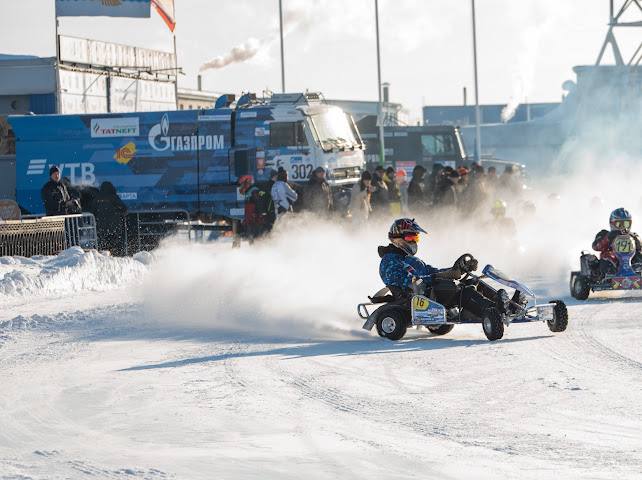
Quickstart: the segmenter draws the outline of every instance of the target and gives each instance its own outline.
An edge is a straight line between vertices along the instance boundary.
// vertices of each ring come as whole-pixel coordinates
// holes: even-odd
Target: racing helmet
[[[610,225],[611,231],[616,231],[625,234],[629,232],[632,224],[632,220],[631,215],[625,208],[619,208],[611,212],[609,221]]]
[[[417,251],[417,244],[419,240],[420,233],[428,233],[420,227],[414,219],[402,218],[394,221],[389,230],[388,237],[392,244],[399,248],[409,255],[414,255]]]
[[[507,205],[505,201],[499,199],[494,202],[490,212],[496,218],[501,218],[505,217],[506,213]]]

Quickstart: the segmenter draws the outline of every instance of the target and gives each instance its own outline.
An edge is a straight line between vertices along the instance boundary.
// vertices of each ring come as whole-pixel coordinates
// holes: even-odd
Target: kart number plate
[[[412,298],[412,325],[429,325],[442,324],[446,322],[445,308],[442,305],[423,296],[418,295]]]
[[[544,321],[553,321],[554,319],[554,305],[540,305],[542,306],[537,306],[537,312],[539,320]]]

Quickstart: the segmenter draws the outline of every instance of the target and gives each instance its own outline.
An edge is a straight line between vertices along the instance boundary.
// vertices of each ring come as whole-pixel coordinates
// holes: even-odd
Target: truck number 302
[[[313,168],[313,164],[302,164],[298,165],[291,165],[291,172],[292,180],[304,180],[309,178],[312,172]]]

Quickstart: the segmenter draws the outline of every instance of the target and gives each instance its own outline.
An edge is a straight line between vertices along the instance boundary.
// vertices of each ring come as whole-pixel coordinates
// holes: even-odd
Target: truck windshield
[[[447,133],[445,134],[430,134],[421,136],[422,149],[425,156],[442,155],[453,155],[457,153],[452,133]]]
[[[311,119],[323,149],[332,149],[333,147],[344,148],[350,148],[357,145],[357,141],[355,137],[351,126],[345,113],[338,108],[329,108],[326,112],[319,114],[312,114]]]

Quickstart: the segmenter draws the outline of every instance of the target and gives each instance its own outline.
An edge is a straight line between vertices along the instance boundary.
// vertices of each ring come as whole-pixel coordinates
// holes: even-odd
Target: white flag
[[[127,17],[150,18],[150,10],[151,0],[56,0],[56,16],[99,16],[122,17]]]

